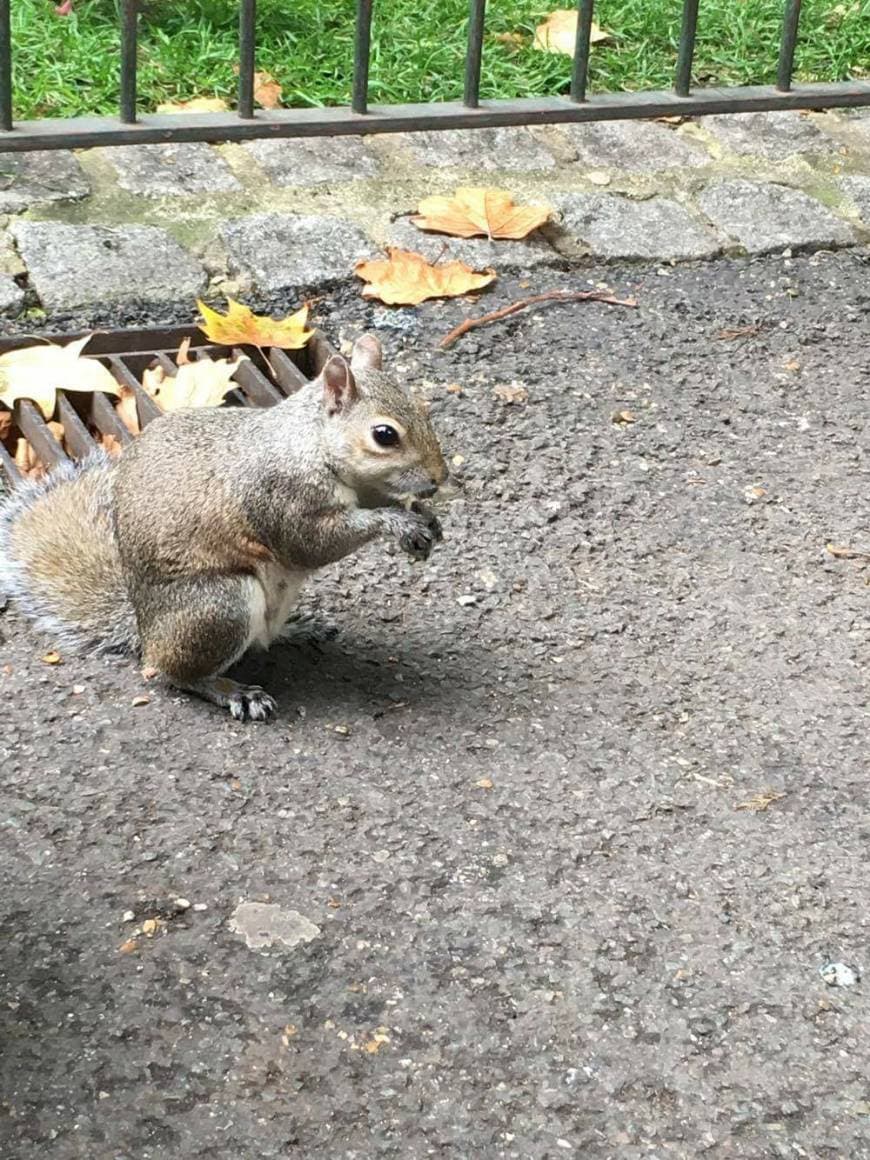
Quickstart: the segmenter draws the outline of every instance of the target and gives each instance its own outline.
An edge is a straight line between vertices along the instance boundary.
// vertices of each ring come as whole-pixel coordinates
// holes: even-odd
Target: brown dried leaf
[[[575,8],[568,10],[556,10],[550,13],[545,21],[536,28],[533,44],[534,48],[543,51],[563,54],[574,57],[577,31],[578,12]],[[599,27],[597,23],[592,22],[590,40],[591,44],[613,41],[612,35]]]
[[[421,229],[463,238],[485,236],[491,239],[523,239],[549,219],[552,212],[549,207],[516,206],[509,192],[495,188],[475,187],[457,188],[452,198],[438,195],[429,197],[420,202],[417,215],[410,220]]]
[[[42,656],[41,660],[45,663],[49,665],[55,666],[63,663],[62,658],[56,651],[51,651]]]
[[[740,803],[735,806],[735,810],[747,810],[755,812],[763,812],[767,810],[769,806],[779,800],[783,799],[786,795],[782,793],[770,790],[765,790],[756,794],[746,802]]]
[[[123,449],[122,445],[119,439],[110,433],[103,433],[100,438],[100,445],[107,454],[114,457],[119,456]]]
[[[493,40],[513,48],[522,47],[526,42],[526,38],[522,33],[516,32],[504,32],[493,35]]]
[[[615,424],[632,424],[636,422],[636,417],[630,410],[622,410],[615,412],[612,416],[612,422]]]
[[[528,391],[523,385],[515,383],[510,384],[501,384],[494,387],[492,391],[493,396],[505,405],[513,405],[526,403],[528,399]]]
[[[455,261],[433,266],[420,255],[412,252],[389,248],[388,258],[359,262],[355,268],[356,275],[368,284],[363,289],[363,297],[378,299],[388,304],[403,305],[416,305],[430,298],[457,297],[485,287],[495,280],[496,272],[476,273],[463,263]]]
[[[825,544],[825,549],[831,556],[841,559],[870,559],[870,552],[866,551],[857,550],[847,546],[836,545],[832,543]]]
[[[135,390],[122,384],[119,388],[119,401],[116,405],[116,411],[119,418],[129,432],[133,435],[139,434],[141,429],[139,420],[138,409]]]
[[[273,109],[281,106],[282,88],[267,71],[254,73],[254,101],[265,109]]]
[[[481,778],[475,783],[476,787],[486,790],[491,790],[494,785],[493,781],[489,778]]]
[[[12,428],[12,412],[8,410],[0,410],[0,442],[5,441],[8,437]]]
[[[129,954],[135,952],[138,948],[138,941],[134,938],[129,938],[124,942],[122,943],[118,949],[119,953],[124,954]]]

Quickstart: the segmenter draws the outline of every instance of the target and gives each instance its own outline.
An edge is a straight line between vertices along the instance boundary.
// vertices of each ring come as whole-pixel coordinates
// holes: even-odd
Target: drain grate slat
[[[64,429],[64,443],[69,453],[74,457],[79,458],[87,456],[93,448],[93,439],[72,403],[63,391],[59,391],[57,397],[57,416]]]
[[[305,349],[290,352],[275,348],[228,348],[217,345],[201,334],[192,335],[187,328],[155,328],[92,334],[84,357],[100,359],[121,387],[133,391],[140,428],[164,413],[153,398],[140,384],[145,370],[159,365],[165,374],[174,376],[178,369],[176,359],[182,342],[188,341],[188,358],[238,359],[241,354],[248,355],[234,374],[234,389],[226,395],[225,406],[268,407],[293,394],[315,377],[336,350],[317,330]],[[0,473],[15,487],[30,473],[35,458],[37,471],[91,454],[106,436],[106,446],[112,451],[125,447],[133,438],[116,410],[117,400],[103,393],[59,393],[54,419],[63,426],[63,446],[37,408],[29,400],[19,400],[12,414],[12,430],[5,444],[0,443]],[[32,337],[21,337],[0,341],[0,354],[33,345]],[[23,469],[16,461],[16,440],[22,436],[30,446],[30,456]],[[64,345],[84,335],[51,335],[45,340]]]
[[[67,462],[68,458],[62,446],[54,437],[38,409],[30,400],[20,398],[16,404],[15,413],[18,427],[24,437],[32,447],[34,452],[42,464],[52,467]]]

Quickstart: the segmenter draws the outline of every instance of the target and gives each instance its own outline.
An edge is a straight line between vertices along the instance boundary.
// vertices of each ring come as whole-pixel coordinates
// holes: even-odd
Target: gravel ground
[[[666,270],[600,268],[503,283],[476,307],[459,302],[390,314],[341,289],[319,308],[333,340],[375,323],[409,381],[422,384],[451,456],[462,456],[454,497],[444,501],[445,544],[421,567],[377,545],[313,583],[308,605],[339,632],[244,665],[281,699],[277,723],[243,727],[200,703],[143,687],[132,664],[40,660],[49,647],[7,611],[2,630],[2,1090],[4,1157],[115,1160],[425,1158],[870,1157],[870,1026],[866,984],[829,987],[819,974],[824,964],[870,965],[867,748],[868,559],[831,555],[826,543],[870,551],[866,428],[870,395],[868,266],[858,253]],[[548,287],[585,286],[589,279],[638,296],[637,311],[594,305],[553,306],[471,334],[446,354],[434,342],[461,317]],[[250,922],[241,900],[280,907]],[[287,941],[250,947],[267,925]],[[726,340],[721,329],[760,328]]]

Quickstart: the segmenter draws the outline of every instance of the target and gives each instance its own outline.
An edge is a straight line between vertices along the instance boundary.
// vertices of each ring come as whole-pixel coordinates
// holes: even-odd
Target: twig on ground
[[[635,308],[638,304],[635,298],[622,299],[597,291],[552,291],[527,298],[487,314],[465,320],[446,335],[439,344],[441,348],[449,348],[463,335],[472,329],[497,321],[534,305],[550,302],[593,301]]]

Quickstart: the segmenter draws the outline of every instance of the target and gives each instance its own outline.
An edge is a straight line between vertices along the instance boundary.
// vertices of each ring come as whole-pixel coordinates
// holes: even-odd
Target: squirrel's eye
[[[377,444],[383,447],[393,447],[398,445],[400,441],[399,433],[391,426],[384,424],[373,427],[372,432],[372,437]]]

